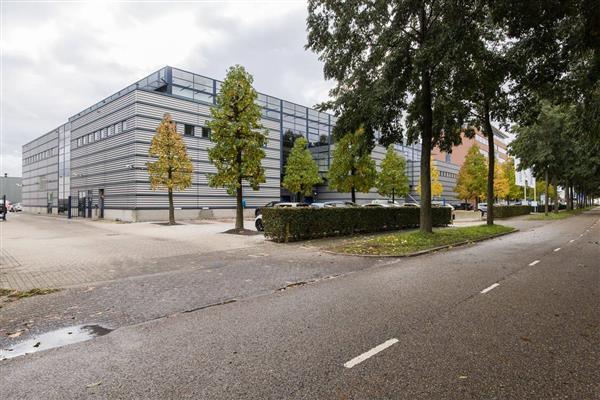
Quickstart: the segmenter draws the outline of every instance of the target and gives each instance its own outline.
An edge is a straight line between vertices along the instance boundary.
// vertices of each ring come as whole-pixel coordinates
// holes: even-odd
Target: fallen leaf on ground
[[[8,334],[8,337],[11,338],[15,338],[20,336],[23,332],[24,331],[17,331],[11,334]]]
[[[102,381],[99,381],[88,385],[86,385],[86,388],[91,388],[96,387],[102,384]]]

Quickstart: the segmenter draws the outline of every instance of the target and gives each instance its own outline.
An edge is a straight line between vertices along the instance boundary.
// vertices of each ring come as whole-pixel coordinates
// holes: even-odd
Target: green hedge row
[[[506,218],[521,215],[525,215],[531,213],[531,206],[527,205],[508,205],[506,206],[494,206],[494,218]]]
[[[356,233],[366,233],[415,227],[419,227],[419,208],[366,208],[358,207],[356,208],[264,208],[262,216],[263,220],[265,237],[278,242],[285,242],[340,235],[350,235]],[[452,211],[448,208],[432,208],[433,226],[445,226],[452,223]]]

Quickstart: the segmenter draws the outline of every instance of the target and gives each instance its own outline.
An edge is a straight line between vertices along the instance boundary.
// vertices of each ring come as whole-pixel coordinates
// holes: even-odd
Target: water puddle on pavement
[[[66,345],[80,342],[92,339],[92,338],[105,335],[113,330],[97,325],[77,325],[59,329],[38,335],[30,339],[17,343],[14,345],[0,350],[0,360],[3,360],[58,347]]]

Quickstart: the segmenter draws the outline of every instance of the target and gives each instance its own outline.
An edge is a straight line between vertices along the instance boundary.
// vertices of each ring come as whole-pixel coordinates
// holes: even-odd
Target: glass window
[[[95,142],[96,141],[100,140],[100,131],[96,131],[94,134],[95,138]]]
[[[93,134],[89,134],[88,137],[88,142],[91,143],[93,142],[94,138]]]
[[[210,128],[206,127],[202,127],[201,129],[201,133],[203,138],[210,138],[210,134],[211,132]]]
[[[184,135],[187,136],[194,136],[194,126],[192,125],[185,124],[184,127]]]
[[[108,130],[108,136],[112,136],[114,133],[114,126],[111,126],[107,128]]]
[[[119,123],[115,124],[115,134],[120,134],[122,131],[122,122],[117,122]]]
[[[108,132],[107,128],[103,128],[102,131],[102,138],[107,138],[108,136]]]

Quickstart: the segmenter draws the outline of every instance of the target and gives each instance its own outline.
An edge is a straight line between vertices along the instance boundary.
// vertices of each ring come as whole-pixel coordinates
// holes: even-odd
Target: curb
[[[469,240],[447,245],[440,246],[429,249],[423,250],[416,252],[406,254],[398,255],[388,255],[390,254],[380,255],[365,254],[347,253],[336,252],[329,250],[320,250],[323,252],[336,255],[342,255],[359,257],[382,258],[403,258],[414,257],[431,253],[446,249],[457,247],[488,240],[503,236],[514,233],[519,231],[519,229],[514,229],[513,231],[501,233],[494,235],[473,240]]]

